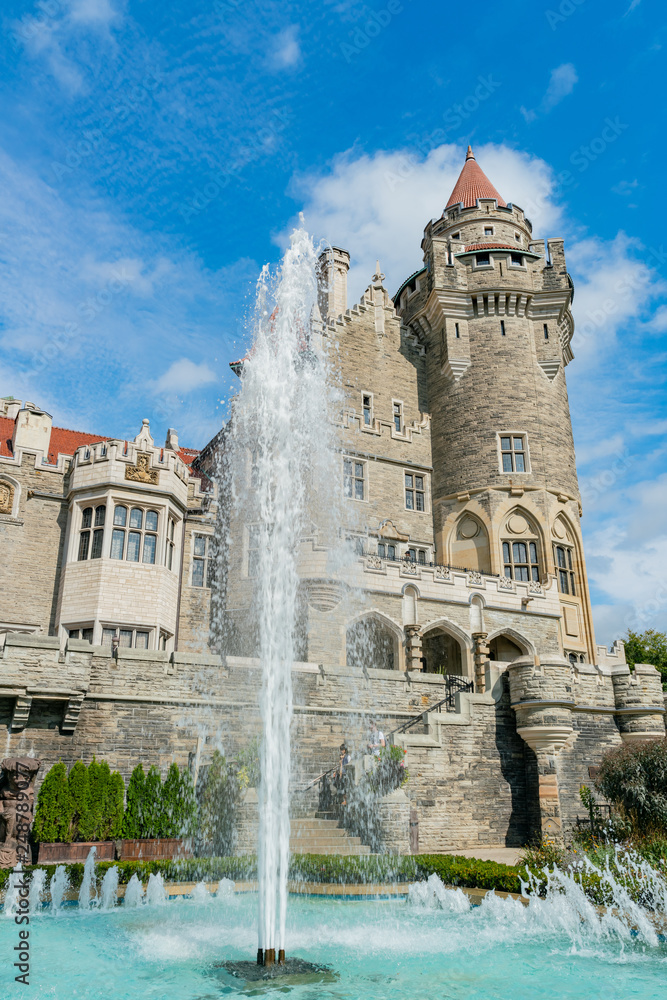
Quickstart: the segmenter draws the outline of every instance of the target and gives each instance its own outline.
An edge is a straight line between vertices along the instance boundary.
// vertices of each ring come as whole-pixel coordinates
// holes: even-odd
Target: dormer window
[[[522,254],[516,253],[510,253],[510,262],[511,266],[524,267],[524,258]]]
[[[491,266],[490,255],[487,251],[487,253],[479,253],[475,255],[475,267],[482,267]]]

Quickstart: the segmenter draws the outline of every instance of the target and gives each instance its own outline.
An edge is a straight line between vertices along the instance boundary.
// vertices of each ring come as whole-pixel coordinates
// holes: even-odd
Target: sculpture
[[[33,757],[4,758],[0,765],[3,771],[2,779],[0,783],[0,867],[15,867],[18,862],[25,864],[30,862],[29,834],[34,814],[34,784],[41,762]]]

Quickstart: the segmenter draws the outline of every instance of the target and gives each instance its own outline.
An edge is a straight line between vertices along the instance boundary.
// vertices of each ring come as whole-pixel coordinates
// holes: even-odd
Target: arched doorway
[[[367,616],[356,621],[349,626],[346,633],[346,657],[348,666],[357,667],[363,669],[395,669],[398,661],[396,636],[388,626],[373,616]]]
[[[422,646],[425,672],[455,675],[463,675],[461,647],[459,641],[443,629],[435,628],[424,634],[422,641]]]
[[[510,662],[526,653],[521,649],[514,639],[507,635],[503,634],[496,636],[489,641],[490,659],[494,661],[506,662]]]

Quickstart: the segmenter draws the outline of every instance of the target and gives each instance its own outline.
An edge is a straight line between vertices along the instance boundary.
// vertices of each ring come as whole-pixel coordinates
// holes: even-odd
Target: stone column
[[[476,693],[484,693],[486,689],[486,673],[489,662],[490,651],[486,640],[488,632],[477,632],[472,635],[474,642],[474,657],[475,689]]]
[[[420,626],[415,624],[405,625],[406,639],[406,669],[409,671],[421,671],[423,666],[422,661],[422,639]]]
[[[537,759],[539,819],[539,831],[542,837],[561,843],[563,839],[558,780],[557,755],[573,732],[571,711],[574,704],[570,684],[571,671],[569,662],[563,658],[556,656],[540,662],[539,657],[519,657],[509,667],[511,703],[516,714],[517,732],[534,752]]]

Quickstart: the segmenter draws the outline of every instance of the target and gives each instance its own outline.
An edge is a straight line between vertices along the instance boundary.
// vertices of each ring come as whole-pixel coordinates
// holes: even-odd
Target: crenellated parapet
[[[626,665],[613,668],[611,674],[615,703],[615,712],[620,735],[624,742],[638,742],[665,736],[665,708],[660,673],[654,666],[646,664],[636,664],[632,673]]]

